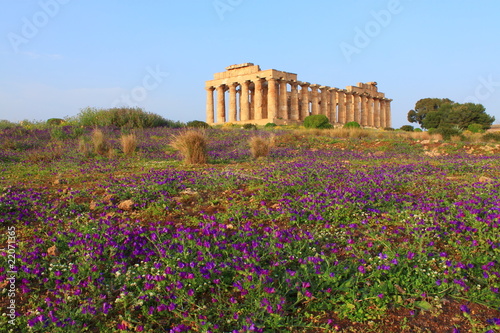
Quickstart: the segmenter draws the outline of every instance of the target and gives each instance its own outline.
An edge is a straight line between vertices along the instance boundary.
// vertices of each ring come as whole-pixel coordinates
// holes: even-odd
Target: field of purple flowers
[[[206,132],[209,138],[209,163],[205,165],[185,165],[169,144],[179,129],[153,129],[137,131],[137,152],[129,158],[120,152],[119,129],[105,130],[115,153],[107,157],[87,155],[79,151],[79,138],[90,134],[85,129],[68,126],[53,130],[16,127],[0,131],[0,240],[2,244],[0,272],[0,326],[4,332],[459,332],[497,332],[500,327],[500,153],[471,154],[470,143],[440,143],[447,152],[429,157],[415,140],[400,138],[336,138],[320,132],[277,130],[210,129]],[[267,158],[253,160],[249,152],[248,139],[254,135],[268,136],[275,135],[276,144]]]

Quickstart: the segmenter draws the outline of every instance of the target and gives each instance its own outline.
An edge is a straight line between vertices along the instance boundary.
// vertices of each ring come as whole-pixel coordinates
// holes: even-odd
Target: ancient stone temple
[[[308,115],[325,114],[333,125],[341,125],[354,120],[364,127],[382,128],[391,126],[391,110],[390,105],[391,99],[385,98],[385,94],[377,91],[377,82],[359,83],[355,86],[348,86],[344,89],[334,88],[327,86],[298,81],[296,74],[271,69],[262,71],[259,66],[251,63],[228,66],[225,72],[215,73],[213,80],[206,81],[207,99],[206,119],[208,124],[237,123],[241,124],[248,123],[263,125],[268,123],[285,124],[300,124]]]

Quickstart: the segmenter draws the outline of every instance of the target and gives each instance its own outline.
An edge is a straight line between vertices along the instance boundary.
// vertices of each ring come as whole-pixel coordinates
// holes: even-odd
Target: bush
[[[257,130],[257,126],[254,124],[246,123],[248,124],[244,124],[243,127],[242,125],[243,129],[250,130]]]
[[[168,120],[156,114],[143,111],[141,108],[117,108],[107,109],[85,108],[79,113],[74,120],[81,126],[96,127],[106,127],[111,126],[131,128],[141,128],[164,127],[176,128],[183,127],[183,123]]]
[[[56,118],[51,118],[47,120],[47,124],[51,126],[58,126],[64,123],[65,123],[65,121],[64,119]]]
[[[270,150],[274,145],[274,137],[269,138],[267,139],[257,136],[252,136],[249,140],[250,150],[252,157],[256,159],[260,157],[265,157],[269,155]]]
[[[491,132],[483,135],[482,140],[485,142],[491,141],[500,142],[500,132]]]
[[[265,128],[273,128],[277,126],[275,123],[267,123],[265,126]]]
[[[484,133],[484,129],[483,125],[479,124],[470,124],[469,126],[468,124],[467,130],[473,133]]]
[[[414,132],[423,132],[422,129],[418,128],[416,128],[415,127]]]
[[[303,124],[305,128],[322,129],[328,129],[334,127],[329,123],[329,119],[324,115],[310,115],[305,118]]]
[[[459,136],[462,132],[458,127],[454,126],[453,127],[449,126],[444,126],[446,127],[440,127],[434,131],[432,132],[435,133],[441,134],[444,140],[449,140],[454,136]]]
[[[195,121],[190,121],[186,123],[186,127],[193,128],[210,128],[210,125],[204,121],[194,120]]]
[[[171,146],[180,151],[181,154],[184,160],[187,164],[203,164],[207,162],[207,139],[205,133],[201,131],[195,130],[189,130],[174,137],[173,142],[172,141]]]
[[[19,127],[20,125],[9,121],[7,120],[0,120],[0,129],[7,129],[15,127]]]
[[[394,131],[394,128],[390,127],[386,127],[385,126],[384,131]]]
[[[414,131],[414,127],[410,125],[403,125],[400,129],[407,132],[412,132]]]
[[[350,122],[346,122],[348,123],[344,124],[343,128],[350,129],[361,128],[360,124],[358,122],[352,121]]]

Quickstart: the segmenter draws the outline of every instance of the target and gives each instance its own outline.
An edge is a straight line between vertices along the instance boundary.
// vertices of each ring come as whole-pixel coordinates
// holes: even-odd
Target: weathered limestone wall
[[[263,125],[272,122],[278,124],[287,124],[300,123],[310,114],[325,114],[333,125],[341,125],[351,121],[356,121],[365,127],[373,127],[378,128],[391,127],[391,113],[390,104],[392,100],[385,97],[384,93],[378,92],[376,82],[361,83],[341,89],[298,81],[296,74],[275,70],[261,70],[259,66],[249,63],[226,67],[226,71],[214,74],[214,79],[206,82],[207,100],[206,107],[206,119],[208,124],[219,124],[227,122],[236,123],[252,123]]]

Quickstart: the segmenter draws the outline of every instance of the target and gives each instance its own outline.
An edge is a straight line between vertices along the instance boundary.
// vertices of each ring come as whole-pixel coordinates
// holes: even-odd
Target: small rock
[[[421,144],[429,144],[430,142],[430,140],[423,140],[422,139]]]
[[[95,201],[91,201],[89,207],[90,210],[95,210],[97,207],[97,203]]]
[[[61,178],[58,178],[53,181],[53,185],[67,184],[69,182],[65,179]]]
[[[187,195],[194,196],[198,196],[198,192],[195,191],[190,188],[187,188],[179,193],[182,195]]]
[[[60,252],[55,245],[47,249],[47,254],[50,256],[59,256]]]
[[[481,176],[479,179],[479,182],[483,182],[481,183],[488,182],[492,182],[493,180],[494,179],[485,176]]]
[[[118,208],[122,210],[129,211],[133,209],[134,202],[131,200],[126,200],[119,203]]]

